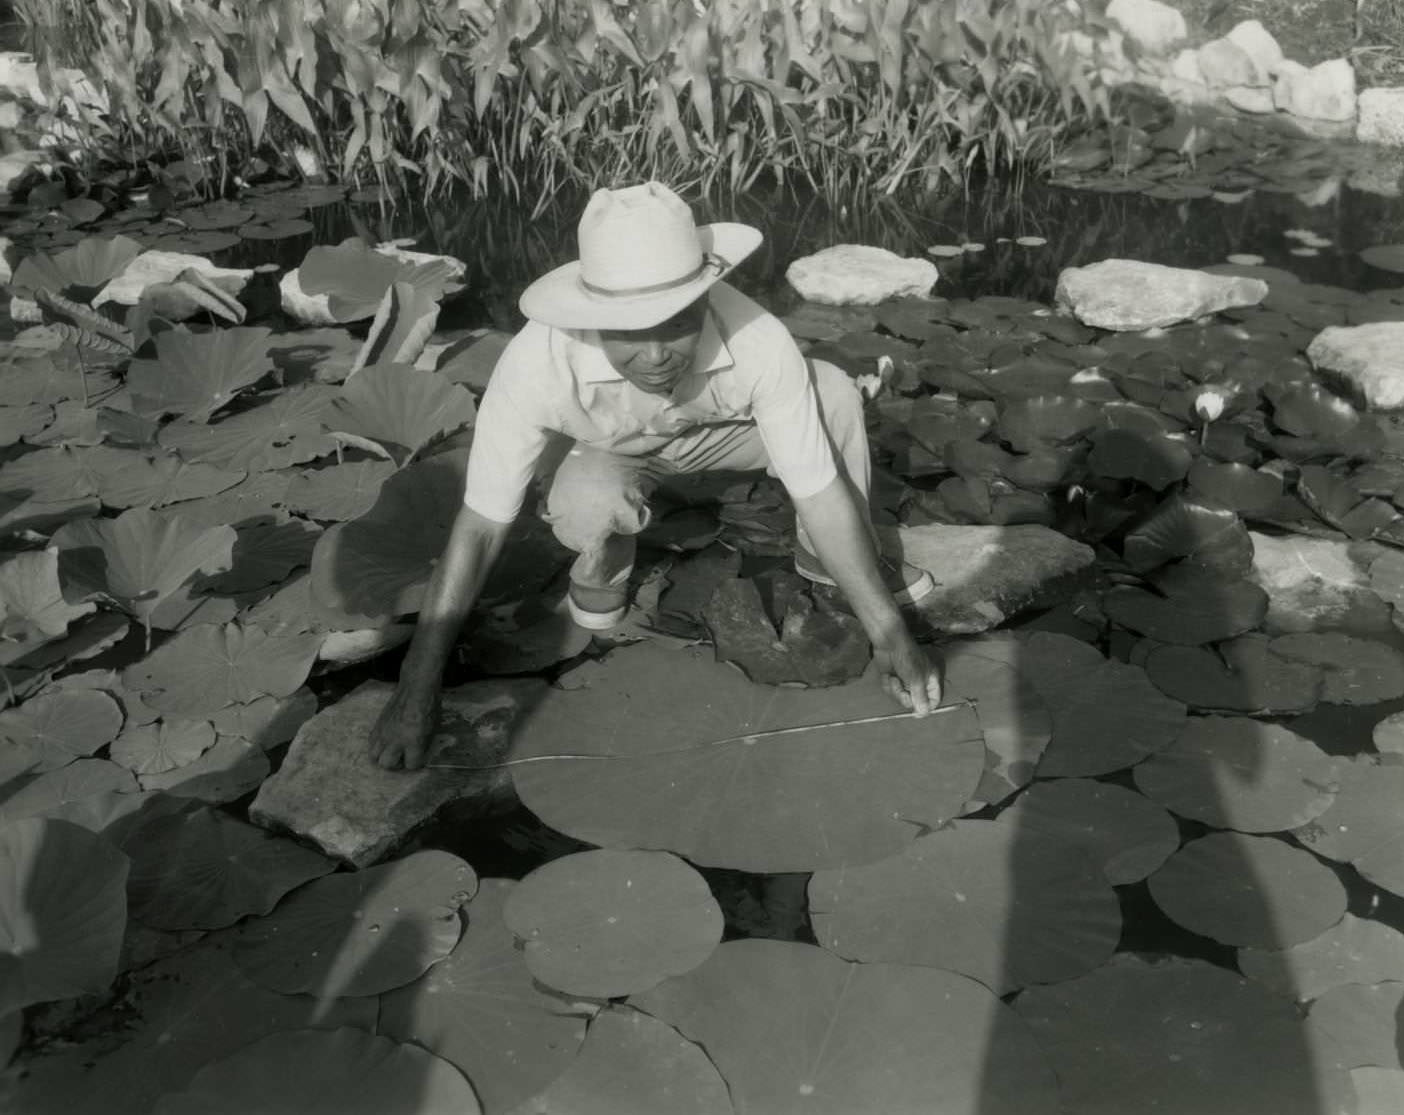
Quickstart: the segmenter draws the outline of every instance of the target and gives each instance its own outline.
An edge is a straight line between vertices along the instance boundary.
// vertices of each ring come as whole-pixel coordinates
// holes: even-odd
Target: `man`
[[[544,448],[562,433],[574,443],[552,478],[545,515],[561,542],[579,554],[572,568],[567,604],[577,624],[606,631],[625,616],[636,534],[648,524],[647,494],[665,476],[714,469],[771,469],[795,501],[798,527],[797,571],[812,581],[841,587],[872,643],[885,686],[902,705],[923,716],[941,700],[940,673],[915,643],[898,609],[932,591],[928,573],[878,556],[867,506],[870,464],[859,393],[842,370],[822,362],[807,363],[782,323],[721,280],[761,243],[759,230],[728,222],[697,228],[688,206],[664,185],[650,184],[594,193],[578,225],[579,258],[539,279],[524,292],[519,305],[529,320],[497,363],[479,411],[466,477],[464,503],[430,581],[396,691],[371,733],[370,756],[383,767],[421,767],[433,726],[444,663],[524,500]]]

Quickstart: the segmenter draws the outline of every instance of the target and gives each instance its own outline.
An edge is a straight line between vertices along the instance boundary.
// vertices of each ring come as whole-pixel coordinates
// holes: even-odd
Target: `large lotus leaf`
[[[401,465],[436,438],[471,424],[477,412],[470,393],[433,372],[396,364],[380,364],[364,368],[348,379],[323,420],[330,430],[369,440],[383,447]]]
[[[1056,1081],[1028,1030],[989,990],[967,977],[933,968],[885,964],[852,964],[809,944],[739,939],[720,946],[704,966],[630,999],[632,1004],[671,1025],[705,1049],[726,1080],[737,1111],[777,1114],[938,1111],[950,1115],[1043,1115],[1059,1110]]]
[[[77,759],[89,756],[117,737],[123,722],[122,711],[115,701],[105,693],[94,690],[58,690],[31,698],[18,707],[0,711],[0,739],[25,744],[38,750],[40,757],[38,771],[56,770]]]
[[[1138,882],[1158,868],[1179,845],[1179,830],[1171,814],[1135,792],[1113,784],[1087,779],[1069,778],[1035,782],[998,816],[999,823],[1012,827],[1019,835],[1019,840],[1029,842],[1069,843],[1082,849],[1098,863],[1109,882],[1116,886]]]
[[[1102,660],[1098,652],[1067,636],[1037,633],[1024,645],[1019,665],[1027,674],[1052,716],[1053,736],[1037,767],[1042,777],[1099,775],[1128,767],[1171,744],[1182,729],[1186,714],[1184,705],[1159,693],[1139,667],[1112,660]]]
[[[265,1115],[415,1115],[424,1111],[476,1115],[482,1112],[471,1085],[454,1066],[415,1046],[401,1044],[354,1028],[306,1030],[273,1034],[201,1069],[182,1092],[164,1096],[154,1109],[155,1115],[241,1115],[255,1111]]]
[[[89,237],[54,255],[39,253],[29,256],[20,262],[9,285],[14,289],[27,292],[46,291],[88,301],[111,279],[119,275],[142,250],[142,245],[135,240],[121,235],[113,237]]]
[[[1338,766],[1340,789],[1331,807],[1295,834],[1299,840],[1320,855],[1335,861],[1351,864],[1364,877],[1394,894],[1404,895],[1404,812],[1399,807],[1404,798],[1404,766],[1382,764],[1373,757],[1362,757]]]
[[[1346,910],[1347,892],[1333,871],[1310,853],[1273,837],[1220,831],[1188,842],[1148,879],[1150,893],[1162,911],[1181,927],[1228,945],[1280,950],[1316,937],[1338,921]]]
[[[367,366],[384,363],[415,364],[432,334],[439,317],[438,297],[435,293],[418,290],[409,283],[395,282],[384,294],[368,332],[366,339],[351,368],[352,375]]]
[[[1289,661],[1317,667],[1323,679],[1321,699],[1332,704],[1367,705],[1404,696],[1404,654],[1386,643],[1335,632],[1300,632],[1276,637],[1270,644],[1271,654]]]
[[[1283,831],[1303,825],[1326,810],[1336,796],[1336,762],[1307,739],[1283,727],[1242,717],[1210,717],[1191,719],[1175,745],[1135,767],[1136,786],[1148,797],[1180,815],[1216,827],[1259,833]]]
[[[236,527],[246,525],[254,521],[281,521],[286,517],[284,504],[291,477],[285,473],[263,472],[253,474],[241,483],[216,495],[183,503],[177,510],[181,517],[188,523],[210,526],[228,524]]]
[[[1231,638],[1255,629],[1268,613],[1268,594],[1255,582],[1222,576],[1194,566],[1171,566],[1156,581],[1157,592],[1124,586],[1114,588],[1102,598],[1103,609],[1112,620],[1133,631],[1164,643],[1198,646]]]
[[[485,879],[469,907],[468,925],[454,950],[415,982],[383,995],[379,1031],[403,1041],[413,1041],[458,1066],[473,1082],[485,1109],[491,1113],[515,1111],[520,1102],[542,1091],[570,1065],[585,1036],[584,1013],[594,1013],[552,993],[534,980],[523,960],[521,949],[502,921],[502,908],[517,883],[503,879]]]
[[[466,454],[456,452],[440,454],[410,466],[385,482],[371,511],[358,519],[329,528],[319,539],[312,559],[312,591],[315,598],[330,607],[363,615],[387,618],[415,611],[435,561],[440,557],[451,526],[462,505],[462,489]]]
[[[814,873],[808,887],[810,916],[817,942],[849,960],[929,966],[967,974],[1001,996],[1027,985],[1075,978],[1101,965],[1114,953],[1122,928],[1116,896],[1099,863],[1064,844],[1046,840],[1042,835],[999,822],[963,820],[920,838],[896,855],[872,864]]]
[[[133,973],[123,997],[102,1012],[97,1027],[104,1035],[71,1051],[33,1059],[23,1080],[0,1078],[0,1108],[18,1115],[44,1115],[58,1111],[70,1115],[151,1115],[160,1096],[183,1089],[201,1068],[271,1034],[308,1027],[332,1029],[350,1025],[366,1031],[375,1028],[375,1000],[320,1001],[306,996],[284,996],[269,992],[248,981],[229,959],[229,941],[213,936]]]
[[[1207,501],[1176,494],[1165,500],[1126,535],[1123,551],[1126,560],[1133,570],[1144,573],[1177,558],[1219,570],[1226,574],[1246,574],[1252,565],[1253,547],[1248,532],[1234,512]]]
[[[118,643],[126,635],[129,625],[124,616],[110,612],[99,612],[74,628],[63,638],[37,644],[12,648],[10,654],[0,643],[0,662],[5,668],[4,676],[17,691],[10,696],[17,698],[26,694],[19,691],[19,679],[26,674],[41,677],[54,671],[64,665],[94,657]]]
[[[328,876],[300,888],[268,916],[242,925],[234,957],[244,973],[261,985],[285,994],[315,994],[322,998],[378,994],[410,983],[452,951],[462,932],[458,909],[476,893],[477,879],[471,867],[456,856],[440,851],[421,851],[399,860],[359,871]]]
[[[238,736],[265,750],[290,741],[295,736],[297,729],[317,711],[317,697],[308,689],[304,687],[285,698],[263,697],[246,704],[230,706],[215,716],[213,723],[217,731],[224,736]]]
[[[66,522],[98,513],[100,509],[99,501],[91,496],[50,502],[33,499],[21,493],[8,492],[0,486],[0,538],[22,531],[31,531],[37,534],[49,534]]]
[[[179,327],[162,333],[156,338],[156,359],[136,359],[129,365],[127,380],[136,413],[151,417],[172,413],[194,421],[205,421],[219,408],[227,405],[241,392],[274,371],[269,352],[270,329],[242,326],[195,334]]]
[[[1187,477],[1190,489],[1216,504],[1248,517],[1264,515],[1274,507],[1282,496],[1284,488],[1282,477],[1272,472],[1256,469],[1242,463],[1222,463],[1201,456],[1191,467]]]
[[[33,404],[55,405],[66,400],[79,400],[86,395],[90,402],[111,394],[118,386],[117,381],[104,373],[85,371],[76,359],[69,360],[64,353],[57,352],[4,366],[4,374],[0,376],[0,406],[25,406]]]
[[[170,504],[216,494],[233,487],[246,477],[243,471],[234,471],[205,464],[191,464],[169,455],[152,456],[135,449],[96,447],[82,451],[87,460],[87,466],[96,478],[97,494],[105,505],[121,509],[136,507],[158,508]]]
[[[271,764],[261,748],[240,737],[225,736],[217,738],[213,746],[192,762],[164,773],[142,775],[139,781],[144,791],[161,791],[170,796],[195,799],[213,805],[226,804],[254,791],[269,777]]]
[[[287,505],[289,509],[317,520],[341,522],[357,518],[371,510],[375,503],[382,484],[396,472],[393,462],[378,460],[341,463],[322,469],[300,471],[292,480],[287,491]]]
[[[216,740],[215,730],[207,720],[164,720],[156,723],[127,728],[111,745],[111,759],[139,776],[161,774],[185,766],[194,761],[213,746]]]
[[[58,549],[60,575],[68,595],[76,597],[95,595],[107,599],[147,623],[158,604],[200,573],[213,573],[229,569],[236,532],[229,526],[204,527],[186,521],[180,513],[162,513],[146,508],[130,508],[115,519],[80,521],[66,524],[52,538]]]
[[[123,683],[142,692],[147,703],[167,714],[190,718],[211,717],[229,705],[246,703],[267,695],[284,698],[304,684],[321,639],[313,635],[270,635],[257,627],[231,623],[223,626],[210,624],[187,629],[124,672]]]
[[[65,811],[69,806],[111,793],[134,793],[137,789],[137,782],[130,772],[114,763],[100,759],[80,759],[62,768],[41,774],[11,792],[0,803],[0,825],[23,817],[56,815],[64,819],[81,823]]]
[[[47,428],[54,419],[54,408],[48,404],[37,403],[23,406],[8,406],[0,407],[0,447],[8,447],[21,440],[30,441]]]
[[[663,652],[644,644],[618,650],[594,668],[585,688],[549,691],[514,739],[513,757],[536,759],[513,767],[514,783],[524,804],[555,829],[603,847],[668,849],[701,864],[755,871],[799,871],[872,861],[906,846],[924,825],[936,825],[958,814],[979,781],[984,762],[983,736],[974,709],[960,703],[925,720],[900,715],[872,677],[825,689],[777,689],[752,685],[736,671],[697,650]],[[756,734],[794,726],[806,729],[756,738]],[[562,754],[586,757],[543,759]]]
[[[986,747],[986,770],[963,810],[966,814],[999,802],[1033,779],[1035,769],[1052,735],[1053,725],[1049,710],[1020,663],[1021,645],[1012,639],[988,638],[949,643],[943,648],[945,689],[949,697],[973,700]]]
[[[1346,913],[1339,922],[1317,937],[1285,950],[1239,949],[1238,966],[1244,974],[1298,1001],[1305,1002],[1316,999],[1331,989],[1349,984],[1375,984],[1404,974],[1404,934],[1389,925]]]
[[[1096,476],[1136,480],[1158,491],[1178,482],[1186,476],[1193,461],[1193,454],[1183,442],[1167,436],[1148,436],[1124,429],[1110,429],[1096,436],[1086,466]]]
[[[1085,437],[1100,424],[1100,411],[1093,403],[1062,396],[1042,396],[1015,400],[1005,405],[1001,410],[998,429],[1000,438],[1018,452],[1034,452],[1050,444],[1057,445],[1070,443]]]
[[[0,956],[0,1016],[36,1003],[104,991],[117,973],[117,964],[126,918],[127,857],[102,838],[68,822],[29,817],[0,826]]]
[[[88,449],[61,447],[48,447],[30,452],[0,467],[0,488],[12,496],[25,496],[46,504],[96,495],[100,480],[101,461],[93,457]]]
[[[55,548],[17,554],[0,565],[0,636],[6,643],[29,644],[59,638],[67,634],[69,623],[93,611],[96,606],[90,603],[72,604],[63,599],[58,577],[58,554]]]
[[[336,863],[316,852],[235,819],[218,810],[203,806],[187,811],[157,815],[126,829],[121,844],[133,861],[128,888],[131,915],[145,925],[166,930],[220,929],[250,914],[267,914],[288,891],[335,870]]]
[[[1013,1007],[1030,1028],[1057,1073],[1064,1115],[1124,1115],[1129,1110],[1162,1112],[1166,1115],[1310,1115],[1351,1110],[1350,1082],[1337,1064],[1312,1055],[1296,1009],[1288,1000],[1234,973],[1200,960],[1177,958],[1147,960],[1128,955],[1076,981],[1026,990]]]
[[[548,1088],[518,1109],[518,1115],[604,1115],[632,1110],[652,1112],[686,1111],[687,1115],[733,1115],[734,1109],[725,1081],[701,1047],[683,1037],[676,1029],[645,1013],[617,1007],[604,1009],[591,1021],[585,1043],[568,1068]]]
[[[308,252],[298,269],[299,285],[309,295],[328,294],[331,315],[339,322],[357,321],[374,315],[386,291],[396,282],[406,282],[430,297],[439,297],[459,288],[449,262],[438,258],[420,263],[370,249],[360,240],[353,238],[334,246],[317,246]]]
[[[321,424],[333,394],[331,388],[314,384],[278,391],[254,406],[210,425],[195,421],[178,421],[165,426],[160,432],[161,445],[178,453],[183,459],[254,472],[286,468],[333,452],[336,444]]]
[[[1248,634],[1221,644],[1215,649],[1168,646],[1155,647],[1146,658],[1146,672],[1154,684],[1165,693],[1201,711],[1273,715],[1309,711],[1321,698],[1324,681],[1321,670],[1307,663],[1283,657],[1271,652],[1272,641],[1264,636]]]
[[[1391,980],[1369,985],[1348,983],[1326,991],[1312,1002],[1307,1019],[1308,1032],[1323,1039],[1340,1052],[1341,1063],[1348,1067],[1375,1066],[1398,1069],[1404,1066],[1404,981]],[[1342,924],[1351,921],[1351,915],[1347,914]]]
[[[239,527],[232,553],[232,563],[229,570],[197,583],[196,588],[200,591],[228,595],[246,593],[283,582],[294,569],[308,565],[322,528],[298,519],[290,519],[280,522],[257,522]]]
[[[505,924],[523,943],[524,959],[535,977],[550,988],[572,995],[611,998],[647,990],[666,978],[688,972],[706,960],[722,939],[723,914],[702,876],[679,858],[664,852],[594,850],[561,857],[533,870],[512,892],[502,913]]]
[[[190,583],[165,599],[151,615],[150,624],[153,629],[165,631],[180,631],[200,624],[224,624],[236,618],[240,605],[232,598],[208,595]]]

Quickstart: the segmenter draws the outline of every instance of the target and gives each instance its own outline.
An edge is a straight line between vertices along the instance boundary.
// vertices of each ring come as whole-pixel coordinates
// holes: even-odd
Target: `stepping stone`
[[[1369,408],[1391,410],[1404,407],[1404,321],[1384,321],[1354,326],[1328,326],[1313,339],[1306,352],[1314,368],[1334,374],[1347,382],[1354,393],[1360,396]]]
[[[311,841],[326,853],[360,868],[381,860],[414,828],[432,818],[446,803],[465,802],[486,813],[515,802],[509,769],[470,771],[436,768],[432,764],[486,765],[502,761],[508,752],[513,724],[542,697],[547,684],[535,678],[474,682],[442,693],[441,727],[431,746],[426,768],[414,771],[384,770],[371,762],[366,753],[369,731],[393,692],[393,685],[369,681],[301,726],[279,771],[264,783],[249,810],[252,821],[273,830],[288,830]]]
[[[939,275],[937,267],[928,260],[902,257],[883,248],[854,244],[841,244],[795,260],[787,267],[786,278],[798,293],[807,301],[830,305],[873,305],[891,298],[923,296],[927,294]]]
[[[1070,310],[1086,325],[1114,331],[1137,331],[1172,325],[1231,308],[1258,305],[1268,294],[1268,285],[1265,281],[1123,259],[1110,259],[1086,266],[1066,268],[1059,276],[1055,297],[1059,308]]]

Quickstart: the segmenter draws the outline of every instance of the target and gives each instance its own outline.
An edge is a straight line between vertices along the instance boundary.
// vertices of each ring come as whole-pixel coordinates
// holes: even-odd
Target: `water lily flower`
[[[1210,387],[1201,391],[1195,396],[1193,404],[1195,412],[1200,419],[1207,425],[1221,416],[1228,401],[1228,395],[1223,391],[1217,388]]]

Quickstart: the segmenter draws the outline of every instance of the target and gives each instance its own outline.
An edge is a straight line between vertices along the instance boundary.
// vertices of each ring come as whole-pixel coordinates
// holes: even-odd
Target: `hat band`
[[[707,251],[698,267],[688,274],[665,282],[645,286],[624,288],[603,288],[590,283],[581,276],[579,280],[581,286],[591,293],[605,298],[630,298],[645,295],[662,293],[685,286],[704,276],[709,269],[715,269],[718,275],[729,268],[728,260]]]

